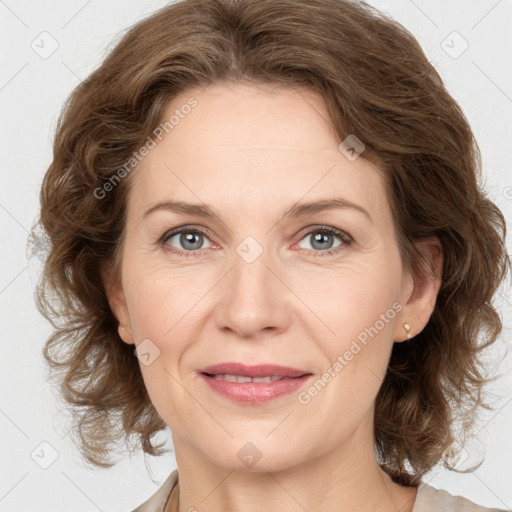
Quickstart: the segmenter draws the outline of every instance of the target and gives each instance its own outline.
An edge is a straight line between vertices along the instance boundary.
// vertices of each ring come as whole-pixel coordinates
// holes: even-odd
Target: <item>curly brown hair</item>
[[[34,227],[45,233],[50,246],[37,292],[37,306],[55,328],[43,350],[51,378],[60,384],[59,392],[73,413],[74,427],[86,460],[96,466],[112,467],[112,449],[116,441],[136,439],[146,454],[163,455],[162,444],[153,446],[152,437],[166,427],[149,398],[133,348],[120,340],[117,321],[109,305],[103,280],[105,268],[118,279],[125,221],[125,209],[132,176],[125,166],[161,122],[165,107],[179,92],[224,81],[278,84],[315,91],[324,98],[339,140],[355,133],[365,146],[364,157],[383,169],[404,269],[428,272],[428,264],[413,243],[437,236],[443,249],[442,282],[434,311],[425,329],[409,341],[394,344],[388,371],[376,399],[374,430],[377,451],[382,468],[402,485],[413,485],[441,459],[447,468],[454,469],[446,456],[456,439],[456,419],[465,435],[474,425],[478,406],[489,408],[482,390],[489,380],[482,362],[483,349],[495,342],[503,326],[492,300],[510,265],[505,245],[506,225],[502,213],[482,190],[480,153],[469,123],[414,37],[398,23],[363,2],[344,0],[183,0],[165,7],[133,26],[89,77],[76,87],[62,111],[56,131],[53,160],[42,182],[40,219]]]

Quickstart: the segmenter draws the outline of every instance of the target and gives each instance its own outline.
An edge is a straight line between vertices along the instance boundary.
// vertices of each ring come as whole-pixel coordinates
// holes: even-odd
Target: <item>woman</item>
[[[137,511],[373,510],[410,512],[487,509],[429,486],[421,478],[439,462],[453,470],[478,408],[485,405],[481,392],[487,380],[481,361],[482,350],[497,340],[502,322],[490,302],[508,270],[503,213],[486,197],[479,183],[479,152],[468,122],[410,32],[366,4],[340,0],[185,0],[168,6],[130,29],[97,70],[72,93],[57,129],[53,161],[45,176],[41,193],[41,224],[52,243],[38,295],[40,310],[57,325],[43,352],[68,404],[75,406],[76,432],[86,460],[101,467],[112,466],[110,451],[119,438],[139,440],[145,454],[163,454],[151,437],[168,426],[172,433],[178,469]]]

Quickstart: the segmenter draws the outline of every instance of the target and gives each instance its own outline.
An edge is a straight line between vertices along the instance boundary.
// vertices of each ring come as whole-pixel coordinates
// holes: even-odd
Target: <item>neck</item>
[[[207,509],[211,512],[222,512],[226,510],[236,510],[240,512],[255,512],[263,510],[278,510],[284,512],[296,512],[306,510],[321,510],[325,512],[341,512],[362,509],[383,512],[412,512],[418,488],[401,486],[393,482],[377,463],[372,443],[365,442],[364,432],[354,432],[353,436],[343,444],[314,458],[285,465],[274,471],[257,471],[258,463],[250,470],[241,470],[237,467],[222,467],[214,463],[191,445],[173,434],[174,445],[179,473],[179,512]]]

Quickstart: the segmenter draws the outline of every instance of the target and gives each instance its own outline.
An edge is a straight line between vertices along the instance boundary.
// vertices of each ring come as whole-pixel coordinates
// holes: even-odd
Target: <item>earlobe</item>
[[[120,324],[118,326],[118,332],[120,337],[125,343],[130,344],[134,344],[133,336],[132,333],[131,329],[129,330],[124,326]]]
[[[103,266],[101,270],[102,281],[103,281],[105,292],[112,312],[118,321],[118,332],[121,339],[128,344],[134,344],[133,336],[126,301],[119,278],[115,274],[108,266]]]
[[[434,310],[441,284],[442,275],[443,257],[441,242],[436,238],[430,238],[416,243],[417,248],[425,257],[425,261],[416,275],[412,276],[412,288],[407,295],[406,303],[397,322],[397,330],[395,333],[395,341],[400,342],[405,341],[415,336],[422,331],[427,324]]]

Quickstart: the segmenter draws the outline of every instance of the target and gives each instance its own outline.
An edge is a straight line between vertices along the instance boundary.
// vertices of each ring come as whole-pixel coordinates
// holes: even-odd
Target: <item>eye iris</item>
[[[202,232],[194,231],[183,231],[175,236],[179,235],[179,242],[185,251],[190,251],[200,249],[203,243],[204,234]],[[322,251],[328,250],[332,246],[334,234],[327,231],[317,231],[308,235],[312,240],[311,244],[313,248]],[[325,247],[326,243],[329,247]]]
[[[203,241],[202,238],[204,236],[200,233],[185,232],[187,233],[181,233],[180,238],[180,243],[185,249],[190,250],[199,249],[201,246]],[[192,243],[192,247],[187,245],[188,243]],[[194,243],[194,237],[196,240]]]
[[[317,232],[313,237],[312,247],[313,247],[320,250],[324,250],[327,248],[324,246],[317,247],[314,245],[318,242],[324,242],[324,243],[329,240],[329,237],[332,238],[332,234]]]

